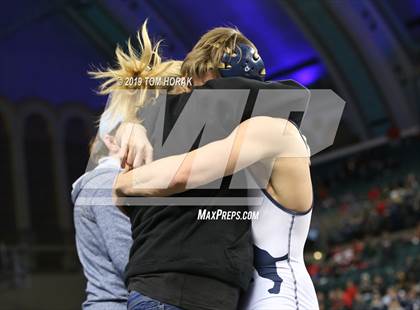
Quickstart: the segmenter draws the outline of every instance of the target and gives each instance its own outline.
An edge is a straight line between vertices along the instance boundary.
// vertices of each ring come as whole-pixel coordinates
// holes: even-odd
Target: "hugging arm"
[[[262,116],[258,116],[250,119],[237,126],[231,134],[224,139],[213,142],[188,153],[167,157],[119,175],[115,183],[114,188],[116,195],[120,197],[129,196],[168,196],[209,183],[224,176],[228,176],[261,160],[280,156],[289,157],[309,157],[308,152],[297,128],[286,120]]]

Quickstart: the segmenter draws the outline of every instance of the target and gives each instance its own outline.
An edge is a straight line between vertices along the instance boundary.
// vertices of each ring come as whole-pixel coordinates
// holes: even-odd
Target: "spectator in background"
[[[347,281],[346,288],[343,293],[343,302],[344,306],[348,309],[352,309],[354,299],[358,292],[358,290],[356,286],[353,281]]]
[[[364,304],[363,298],[361,294],[357,293],[355,296],[352,306],[352,310],[362,310],[366,309],[365,302]]]
[[[317,292],[317,297],[319,304],[319,310],[325,310],[325,294],[322,292]]]
[[[370,304],[370,309],[375,310],[383,310],[383,304],[381,298],[381,294],[380,296],[379,292],[374,292],[372,300]]]
[[[333,310],[341,310],[343,307],[342,299],[342,295],[343,291],[339,288],[338,288],[330,291],[328,296],[329,296],[330,309]]]
[[[400,304],[399,303],[397,299],[397,293],[394,287],[389,287],[387,290],[386,294],[382,297],[382,303],[385,307],[389,308],[391,307],[395,309],[396,306]]]

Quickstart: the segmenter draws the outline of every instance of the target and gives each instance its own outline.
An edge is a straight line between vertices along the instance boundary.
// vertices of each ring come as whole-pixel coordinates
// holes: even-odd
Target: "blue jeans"
[[[127,307],[128,310],[182,310],[182,309],[172,305],[166,304],[152,298],[142,295],[142,294],[135,291],[131,291],[129,294],[128,298]]]

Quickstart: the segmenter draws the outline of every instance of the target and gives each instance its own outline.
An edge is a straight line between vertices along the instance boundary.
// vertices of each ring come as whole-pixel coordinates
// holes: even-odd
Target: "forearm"
[[[183,191],[182,185],[176,180],[175,176],[177,172],[177,167],[180,167],[185,154],[181,155],[167,157],[127,172],[120,173],[117,178],[114,187],[115,192],[118,197],[129,196],[169,196]]]
[[[224,176],[228,173],[226,168],[229,160],[229,152],[233,141],[232,138],[229,138],[208,144],[197,150],[179,155],[171,156],[155,161],[149,164],[132,170],[128,172],[122,173],[118,176],[115,185],[115,191],[118,197],[127,196],[168,196],[185,191],[187,188],[195,188],[213,181]]]

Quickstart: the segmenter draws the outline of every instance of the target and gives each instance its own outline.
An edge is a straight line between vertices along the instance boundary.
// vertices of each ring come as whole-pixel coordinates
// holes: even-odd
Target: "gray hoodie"
[[[129,252],[132,242],[130,220],[112,203],[112,186],[116,176],[120,172],[119,163],[115,158],[108,157],[100,160],[99,164],[96,168],[80,177],[73,185],[72,198],[74,205],[74,219],[76,234],[76,243],[78,255],[83,268],[87,283],[86,291],[87,298],[83,305],[83,309],[113,310],[126,309],[127,295],[127,290],[124,284],[123,273],[128,260]]]

